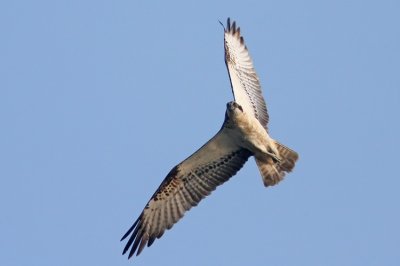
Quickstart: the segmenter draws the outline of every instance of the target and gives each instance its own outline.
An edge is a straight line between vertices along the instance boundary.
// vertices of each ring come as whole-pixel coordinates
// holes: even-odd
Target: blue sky
[[[400,122],[400,5],[398,1],[184,1],[68,1],[3,1],[0,5],[0,163],[0,229],[0,265],[6,265],[278,265],[399,265],[400,261],[400,180],[398,172]],[[273,137],[299,152],[300,158],[294,172],[276,187],[265,189],[253,159],[237,175],[194,208],[171,230],[132,261],[121,255],[124,244],[119,241],[170,169],[189,155],[215,134],[222,124],[226,102],[233,100],[223,58],[223,31],[217,20],[225,21],[228,16],[237,20],[255,63],[270,113],[270,132]]]

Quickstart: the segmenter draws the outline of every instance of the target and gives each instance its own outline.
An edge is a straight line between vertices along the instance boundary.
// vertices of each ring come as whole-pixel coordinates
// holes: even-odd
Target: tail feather
[[[280,182],[284,178],[285,174],[292,171],[298,158],[298,154],[294,151],[280,143],[276,141],[275,142],[276,147],[279,153],[278,157],[282,160],[279,162],[274,161],[272,157],[266,154],[264,157],[257,156],[255,159],[262,177],[265,186],[271,186],[275,185]]]

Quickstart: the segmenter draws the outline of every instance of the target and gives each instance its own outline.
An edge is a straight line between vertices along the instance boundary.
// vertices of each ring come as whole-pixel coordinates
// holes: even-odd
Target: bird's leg
[[[272,153],[268,153],[272,158],[274,162],[276,162],[280,164],[282,160],[281,161],[281,157],[280,159],[276,154]]]
[[[270,156],[272,157],[273,161],[280,164],[282,160],[281,159],[272,149],[268,148],[266,153]]]

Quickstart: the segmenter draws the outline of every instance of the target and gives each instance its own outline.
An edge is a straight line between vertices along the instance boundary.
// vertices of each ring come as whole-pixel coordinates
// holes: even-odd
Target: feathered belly
[[[264,127],[260,124],[258,120],[251,116],[247,115],[243,113],[243,115],[237,117],[237,134],[240,141],[240,145],[254,153],[256,155],[259,153],[267,153],[268,147],[272,141]]]

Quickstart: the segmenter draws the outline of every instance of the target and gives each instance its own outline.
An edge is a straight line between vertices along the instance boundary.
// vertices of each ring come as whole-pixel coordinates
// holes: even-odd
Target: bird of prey
[[[218,133],[188,158],[172,168],[148,202],[140,215],[123,237],[121,241],[130,236],[122,254],[129,252],[128,258],[135,254],[139,255],[145,246],[151,246],[156,238],[160,238],[163,234],[182,218],[185,212],[195,206],[206,196],[237,173],[251,156],[254,156],[265,186],[273,186],[283,179],[284,175],[293,169],[298,158],[298,154],[270,137],[267,126],[269,119],[259,80],[255,71],[252,60],[240,32],[240,28],[228,18],[226,29],[224,26],[225,62],[228,70],[234,101],[228,103],[223,124]]]

